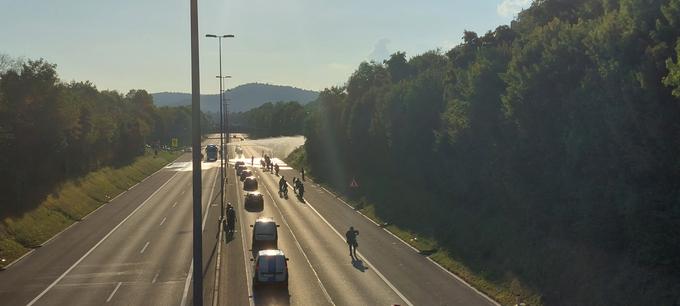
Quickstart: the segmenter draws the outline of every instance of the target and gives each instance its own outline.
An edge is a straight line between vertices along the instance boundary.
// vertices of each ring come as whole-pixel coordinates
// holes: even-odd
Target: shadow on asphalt
[[[256,305],[290,305],[290,296],[289,291],[287,287],[256,287],[253,289],[254,303]]]
[[[365,266],[364,265],[362,260],[352,258],[352,263],[353,267],[360,271],[360,272],[364,272],[369,268]]]

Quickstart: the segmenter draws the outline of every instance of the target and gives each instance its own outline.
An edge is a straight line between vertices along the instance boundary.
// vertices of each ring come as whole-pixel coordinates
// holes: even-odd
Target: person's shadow
[[[353,257],[352,258],[352,266],[361,272],[364,272],[369,268],[365,266],[364,265],[363,261],[357,258]]]

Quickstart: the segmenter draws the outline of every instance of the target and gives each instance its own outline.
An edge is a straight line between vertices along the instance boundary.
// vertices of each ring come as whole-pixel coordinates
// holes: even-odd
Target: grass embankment
[[[367,217],[382,225],[392,233],[418,250],[477,289],[503,305],[516,305],[518,295],[526,305],[536,306],[543,305],[540,295],[536,292],[523,286],[519,280],[511,276],[506,277],[500,281],[487,278],[474,272],[461,261],[457,259],[455,255],[442,249],[437,241],[433,239],[402,228],[397,224],[386,223],[376,212],[376,205],[369,202],[363,197],[355,201],[336,192],[344,200]],[[287,164],[296,168],[314,169],[308,164],[303,145],[292,152],[286,159]],[[315,181],[330,190],[335,190],[328,185]],[[308,175],[310,179],[314,178]]]
[[[84,177],[64,182],[36,208],[17,217],[6,217],[0,223],[0,268],[4,267],[33,248],[37,247],[70,225],[79,220],[100,206],[164,166],[179,156],[180,152],[159,152],[159,156],[154,159],[153,154],[147,154],[138,158],[130,165],[118,168],[107,167],[90,173]]]

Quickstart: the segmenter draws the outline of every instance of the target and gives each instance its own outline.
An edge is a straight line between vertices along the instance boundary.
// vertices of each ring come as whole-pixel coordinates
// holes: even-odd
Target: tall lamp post
[[[223,106],[224,102],[223,93],[223,80],[227,78],[231,78],[231,76],[215,76],[220,79],[220,105],[219,109],[220,115],[220,141],[222,153],[221,158],[220,170],[222,182],[221,186],[221,203],[222,211],[224,211],[224,179],[224,175],[227,161],[224,156],[228,156],[228,150],[224,150],[224,140],[222,135],[226,134],[225,133],[224,115]],[[224,219],[223,213],[221,213],[221,219]],[[228,132],[226,132],[227,138],[228,143]]]
[[[202,196],[201,167],[201,151],[200,110],[200,82],[199,59],[198,12],[198,0],[190,0],[190,7],[191,66],[192,100],[192,170],[193,224],[193,259],[191,268],[190,268],[193,280],[193,306],[203,306],[203,278],[202,273],[203,269],[202,258],[202,213],[201,200]],[[186,301],[182,300],[182,305],[186,305]]]
[[[221,45],[222,38],[233,38],[236,36],[231,34],[223,35],[206,34],[205,37],[218,39],[219,57],[219,74],[218,78],[220,78],[220,141],[221,163],[220,161],[221,193],[221,201],[220,220],[224,220],[224,155],[225,155],[223,134],[224,136],[223,116],[222,103],[223,105],[222,68],[222,63],[221,59],[222,51],[222,43]]]

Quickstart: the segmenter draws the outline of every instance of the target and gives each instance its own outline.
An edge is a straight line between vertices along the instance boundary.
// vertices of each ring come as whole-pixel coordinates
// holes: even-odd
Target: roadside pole
[[[202,273],[203,269],[202,260],[202,209],[201,202],[202,196],[201,163],[201,131],[200,90],[199,55],[198,26],[198,0],[190,0],[190,14],[191,58],[192,98],[192,167],[193,189],[193,306],[203,306],[203,277]]]

